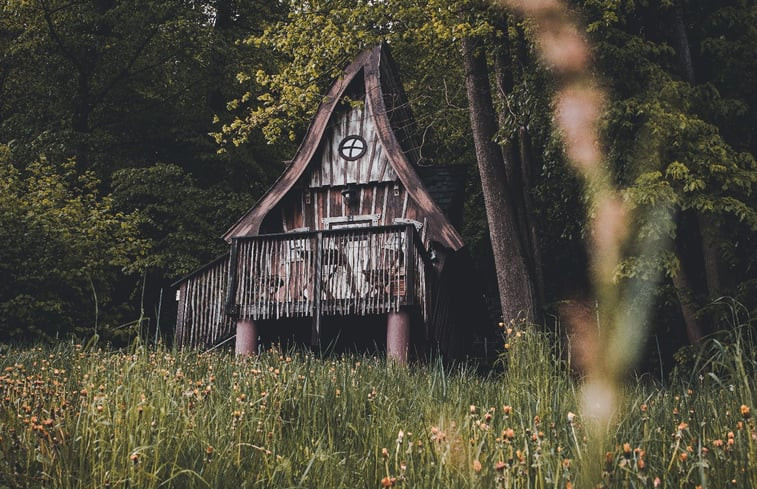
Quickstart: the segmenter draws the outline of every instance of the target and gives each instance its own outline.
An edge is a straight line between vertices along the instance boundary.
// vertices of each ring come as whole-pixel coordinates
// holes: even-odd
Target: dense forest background
[[[384,41],[390,45],[414,112],[423,163],[469,167],[464,238],[481,274],[494,319],[500,310],[494,258],[482,188],[480,136],[497,145],[503,199],[513,207],[511,228],[494,244],[521,248],[537,321],[554,328],[566,302],[592,308],[585,244],[591,210],[580,183],[567,166],[560,135],[553,123],[555,73],[537,59],[532,25],[521,17],[485,2],[469,0],[392,0],[387,2],[222,0],[0,0],[0,339],[18,341],[93,335],[120,342],[136,334],[170,339],[175,313],[171,282],[227,249],[219,236],[269,187],[292,155],[328,85],[360,50]],[[754,313],[757,212],[752,192],[757,176],[757,112],[757,6],[750,0],[707,1],[577,0],[570,3],[593,47],[592,65],[608,96],[601,128],[607,164],[632,209],[638,235],[657,244],[649,254],[630,242],[616,279],[644,284],[635,290],[653,297],[654,310],[647,320],[651,342],[665,355],[733,323],[720,297],[730,297]],[[674,218],[656,218],[662,209]],[[487,134],[478,123],[490,120]]]

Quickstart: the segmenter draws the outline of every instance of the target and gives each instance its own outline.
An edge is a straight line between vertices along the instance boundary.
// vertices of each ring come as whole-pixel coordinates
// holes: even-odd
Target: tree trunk
[[[541,322],[541,308],[544,302],[544,294],[541,258],[536,233],[531,195],[531,162],[526,130],[520,126],[517,137],[517,152],[512,137],[500,144],[508,186],[508,195],[512,196],[512,201],[515,211],[521,244],[534,287],[534,320]],[[512,67],[509,58],[509,48],[504,40],[497,48],[494,58],[496,93],[499,104],[498,120],[500,128],[505,126],[508,111],[507,96],[513,89]],[[506,18],[500,27],[507,32]]]
[[[704,214],[700,211],[696,211],[696,220],[699,230],[699,238],[701,249],[708,297],[714,298],[721,292],[720,265],[717,242],[717,226],[711,217]],[[696,81],[695,72],[684,17],[683,8],[679,6],[674,8],[672,17],[674,42],[682,74],[684,78],[689,84],[694,85]]]
[[[524,191],[523,189],[525,211],[524,213],[527,218],[527,232],[529,237],[531,261],[532,263],[532,276],[534,281],[538,310],[544,305],[545,297],[545,290],[542,258],[539,246],[538,236],[536,228],[534,208],[530,190],[532,189],[532,173],[531,148],[529,140],[528,132],[525,127],[520,127],[519,132],[519,137],[520,159],[523,179]]]
[[[494,140],[497,130],[497,122],[491,95],[488,67],[481,46],[480,39],[467,37],[462,40],[462,51],[465,74],[465,80],[473,138],[482,186],[495,265],[503,319],[508,321],[524,314],[527,319],[532,320],[534,312],[533,281],[528,269],[517,223],[517,217],[511,196],[507,192],[509,188],[505,171],[505,164],[500,149]]]
[[[686,330],[687,338],[690,344],[695,344],[699,343],[704,335],[699,321],[696,315],[696,307],[690,296],[691,290],[690,282],[682,264],[677,273],[673,276],[672,280],[680,307]]]

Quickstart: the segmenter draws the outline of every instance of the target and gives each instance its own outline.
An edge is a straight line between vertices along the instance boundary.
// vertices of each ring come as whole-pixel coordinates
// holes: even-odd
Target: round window
[[[365,141],[361,136],[355,135],[351,135],[344,138],[339,145],[339,153],[345,160],[355,160],[364,155],[367,149],[367,145]]]

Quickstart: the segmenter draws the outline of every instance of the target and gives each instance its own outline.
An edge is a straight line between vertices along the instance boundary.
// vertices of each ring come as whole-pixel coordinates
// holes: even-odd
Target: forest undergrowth
[[[710,338],[699,348],[680,355],[678,368],[663,382],[644,376],[627,378],[606,434],[610,448],[599,460],[588,443],[580,410],[581,377],[572,369],[570,357],[552,335],[514,323],[502,326],[505,345],[499,372],[482,375],[469,366],[446,367],[434,359],[399,368],[378,357],[349,355],[325,357],[306,351],[268,350],[255,357],[235,358],[232,353],[181,351],[135,345],[124,351],[71,343],[27,348],[3,347],[0,363],[0,487],[97,488],[392,487],[580,488],[579,471],[592,466],[602,475],[597,487],[660,488],[757,487],[757,433],[754,420],[757,353],[747,325],[731,329],[727,336]]]

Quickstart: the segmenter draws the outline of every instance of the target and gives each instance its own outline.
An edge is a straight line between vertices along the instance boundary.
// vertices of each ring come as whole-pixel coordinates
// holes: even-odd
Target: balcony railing
[[[214,344],[233,333],[234,329],[233,321],[226,315],[224,306],[226,301],[230,259],[228,253],[221,256],[185,277],[173,285],[178,287],[177,294],[178,305],[177,316],[177,321],[174,339],[177,345],[184,347],[206,347]]]
[[[424,317],[429,305],[426,292],[430,262],[415,228],[411,225],[394,225],[390,226],[356,228],[235,238],[231,248],[226,308],[229,314],[253,320],[313,316],[378,314],[397,310],[402,306],[419,305]]]
[[[431,262],[413,225],[355,228],[324,231],[279,234],[233,239],[230,253],[222,256],[175,283],[178,288],[178,310],[175,340],[179,347],[208,347],[234,333],[234,318],[259,320],[284,318],[313,317],[313,335],[319,334],[320,318],[326,316],[379,314],[397,310],[402,306],[416,306],[426,320],[430,306],[429,286]]]

